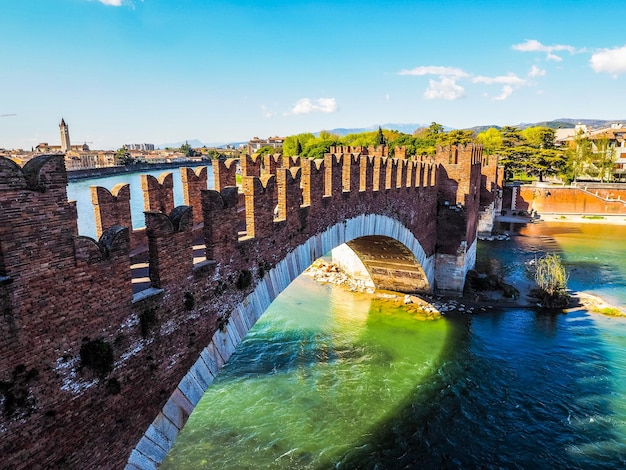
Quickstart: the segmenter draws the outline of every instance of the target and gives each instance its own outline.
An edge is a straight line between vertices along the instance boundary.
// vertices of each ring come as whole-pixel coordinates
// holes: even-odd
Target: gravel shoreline
[[[339,267],[331,262],[321,260],[317,260],[303,273],[321,284],[332,284],[340,286],[351,292],[359,293],[391,304],[397,307],[402,307],[417,317],[424,319],[436,319],[452,311],[470,314],[484,312],[494,308],[538,308],[539,306],[530,296],[531,291],[534,286],[531,282],[515,283],[520,295],[516,298],[503,298],[499,291],[483,292],[480,299],[471,299],[464,297],[450,297],[431,295],[406,294],[398,292],[378,290],[368,286],[362,280],[356,280],[341,271]],[[586,292],[571,292],[571,299],[570,306],[562,311],[569,312],[580,310],[585,310],[591,313],[598,313],[608,316],[626,316],[626,311],[607,302],[599,296]]]

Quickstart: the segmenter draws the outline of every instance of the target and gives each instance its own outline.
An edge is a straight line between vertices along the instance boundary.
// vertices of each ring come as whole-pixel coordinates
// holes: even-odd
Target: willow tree
[[[570,296],[567,292],[567,287],[568,275],[559,254],[549,254],[549,253],[537,260],[536,265],[535,278],[538,288],[534,294],[540,300],[542,307],[553,308],[565,308],[569,303]]]

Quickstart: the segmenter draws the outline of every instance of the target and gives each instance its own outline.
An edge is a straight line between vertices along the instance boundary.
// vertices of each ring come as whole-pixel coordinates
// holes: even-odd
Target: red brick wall
[[[11,417],[0,414],[0,454],[6,467],[123,468],[130,452],[215,331],[218,325],[254,287],[259,277],[282,259],[285,254],[333,225],[362,214],[378,214],[394,218],[414,233],[428,257],[441,245],[457,246],[466,238],[477,216],[478,195],[464,198],[466,212],[438,218],[438,192],[448,188],[439,187],[434,165],[417,162],[413,185],[402,176],[406,163],[362,155],[348,165],[350,192],[343,192],[343,154],[315,162],[303,159],[301,169],[276,169],[276,176],[264,177],[243,176],[243,197],[235,187],[224,187],[234,175],[232,163],[216,173],[216,190],[200,190],[200,208],[208,262],[194,267],[191,248],[193,216],[198,210],[197,197],[190,197],[191,204],[166,211],[170,200],[169,181],[146,181],[146,198],[153,209],[147,214],[145,235],[149,244],[151,295],[133,298],[130,268],[130,232],[114,217],[116,209],[101,209],[108,225],[99,243],[77,235],[75,206],[67,201],[67,179],[62,156],[39,156],[22,169],[6,159],[0,159],[0,312],[0,380],[28,396]],[[101,338],[111,346],[114,356],[113,369],[98,377],[79,361],[82,341]],[[481,168],[470,161],[463,170],[443,162],[447,175],[461,178],[454,195],[460,195],[459,186],[476,191]],[[241,232],[239,216],[245,204],[246,230]],[[258,162],[245,160],[249,171],[256,172]],[[398,185],[384,186],[389,171]],[[437,228],[444,223],[457,227],[448,233]],[[368,153],[385,153],[385,149],[368,149]],[[332,189],[324,196],[326,184]]]
[[[534,210],[540,214],[544,212],[567,213],[594,214],[626,214],[626,206],[623,202],[613,201],[608,201],[602,198],[576,188],[559,187],[547,187],[521,186],[519,198],[521,202],[518,206],[527,206],[527,211]]]

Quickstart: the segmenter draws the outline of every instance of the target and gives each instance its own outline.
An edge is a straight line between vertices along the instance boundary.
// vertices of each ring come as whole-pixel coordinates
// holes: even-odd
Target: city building
[[[278,148],[282,147],[285,140],[285,138],[276,136],[277,137],[271,137],[267,139],[262,139],[255,137],[247,143],[247,154],[251,155],[259,151],[263,147],[267,147]]]

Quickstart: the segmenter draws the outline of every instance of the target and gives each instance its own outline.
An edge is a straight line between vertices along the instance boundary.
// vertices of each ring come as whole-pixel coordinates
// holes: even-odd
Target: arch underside
[[[248,332],[277,296],[297,277],[316,260],[337,247],[346,243],[357,253],[378,288],[404,292],[431,291],[435,278],[435,255],[427,256],[421,245],[412,232],[395,219],[380,215],[362,215],[327,228],[325,232],[314,236],[288,254],[259,281],[254,291],[234,308],[225,327],[216,331],[211,341],[177,387],[129,457],[127,469],[153,468],[161,463],[171,448],[177,435],[206,390]],[[395,276],[402,278],[395,286],[389,280]]]
[[[423,292],[430,292],[430,285],[423,269],[412,252],[405,245],[390,237],[379,235],[362,237],[346,242],[347,246],[353,250],[363,264],[376,288],[407,293]]]

